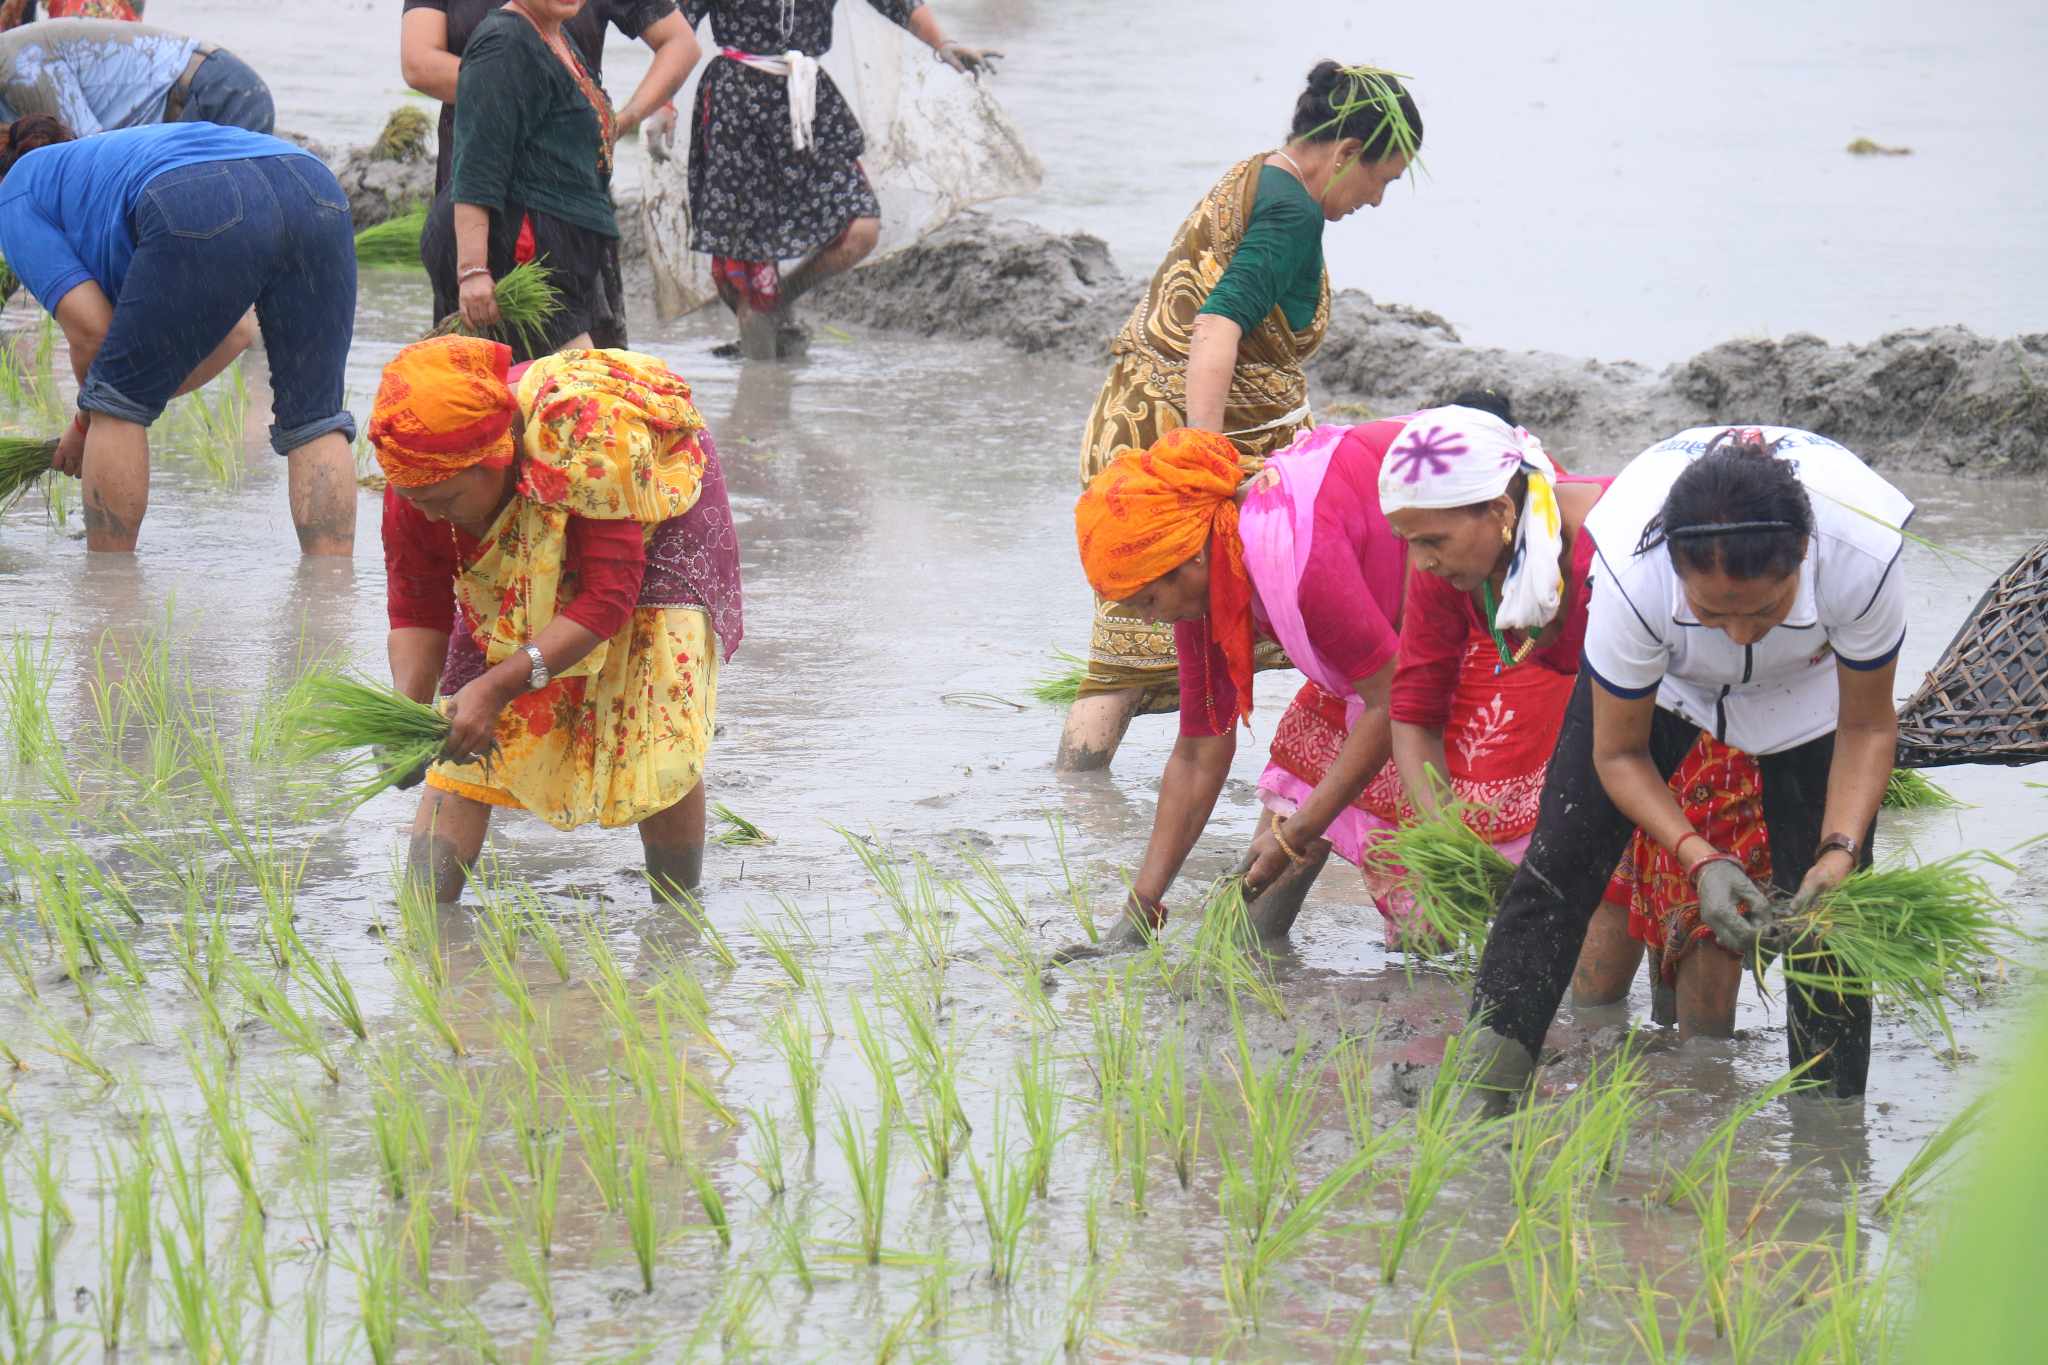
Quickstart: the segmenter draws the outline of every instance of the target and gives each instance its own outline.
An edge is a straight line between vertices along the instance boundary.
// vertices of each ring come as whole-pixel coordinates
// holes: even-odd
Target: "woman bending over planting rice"
[[[1353,427],[1322,426],[1275,455],[1247,482],[1228,438],[1186,427],[1170,431],[1147,451],[1122,454],[1091,482],[1075,508],[1080,557],[1093,589],[1136,619],[1172,625],[1181,697],[1179,738],[1163,774],[1153,831],[1126,906],[1125,942],[1141,941],[1165,922],[1164,896],[1206,823],[1234,758],[1236,725],[1252,713],[1253,650],[1260,639],[1279,642],[1301,671],[1346,702],[1346,735],[1322,777],[1285,819],[1264,819],[1245,863],[1245,892],[1257,895],[1290,869],[1336,848],[1355,859],[1359,797],[1389,754],[1388,688],[1396,655],[1404,550],[1380,513],[1377,492],[1382,457],[1401,424],[1385,420]]]
[[[345,362],[353,333],[356,265],[347,198],[326,165],[300,147],[263,134],[196,121],[123,129],[80,140],[49,115],[28,115],[0,129],[0,253],[64,331],[79,389],[77,417],[58,445],[55,468],[82,478],[88,549],[132,552],[149,502],[149,429],[173,396],[205,385],[243,350],[261,326],[274,396],[271,444],[287,460],[290,509],[304,553],[346,555],[352,550],[357,489],[350,446],[356,426],[344,403]]]
[[[1477,972],[1471,1024],[1486,1107],[1503,1111],[1525,1089],[1616,859],[1637,827],[1675,858],[1696,889],[1701,919],[1726,950],[1747,957],[1780,913],[1799,914],[1869,859],[1872,828],[1891,769],[1898,731],[1891,690],[1907,614],[1899,558],[1911,502],[1840,445],[1801,430],[1690,429],[1632,460],[1584,520],[1595,546],[1584,661],[1546,777],[1534,837],[1501,905]],[[1667,782],[1704,732],[1756,759],[1772,866],[1767,891],[1734,853],[1697,828]],[[1788,984],[1788,1054],[1832,1095],[1851,1098],[1865,1091],[1871,1024],[1870,1000]]]
[[[1595,546],[1585,524],[1612,480],[1558,474],[1527,435],[1467,406],[1451,406],[1411,417],[1381,471],[1380,503],[1394,532],[1410,545],[1411,566],[1391,705],[1394,763],[1362,798],[1378,828],[1437,808],[1438,782],[1420,776],[1431,768],[1446,779],[1466,824],[1514,863],[1529,846],[1548,765],[1582,659]],[[1646,943],[1654,950],[1653,990],[1659,1022],[1677,1021],[1684,1035],[1732,1033],[1740,959],[1711,945],[1690,881],[1656,843],[1637,835],[1592,917],[1572,980],[1575,1005],[1606,1005],[1624,1000]],[[1751,757],[1703,732],[1668,783],[1690,824],[1715,846],[1739,854],[1752,878],[1770,877],[1756,765]],[[1274,762],[1262,782],[1271,805],[1314,768],[1320,714],[1306,690],[1275,733]],[[1391,865],[1376,872],[1379,904],[1395,942],[1414,907]],[[1280,887],[1254,917],[1292,916]]]
[[[545,357],[513,376],[508,348],[496,342],[447,336],[407,346],[385,369],[368,432],[388,480],[384,524],[393,685],[418,701],[442,693],[452,723],[444,758],[431,765],[413,829],[409,866],[445,902],[456,900],[484,840],[492,806],[526,808],[558,828],[638,824],[655,890],[690,890],[700,879],[704,838],[703,764],[713,732],[718,665],[740,643],[742,624],[737,545],[716,452],[684,382],[654,358],[628,352],[575,350]]]

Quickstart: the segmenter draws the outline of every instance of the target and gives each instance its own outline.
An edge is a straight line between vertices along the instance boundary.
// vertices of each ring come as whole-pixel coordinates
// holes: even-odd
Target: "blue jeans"
[[[274,132],[275,108],[271,92],[258,73],[227,50],[217,50],[204,57],[192,75],[179,121],[203,121],[267,134]]]
[[[268,359],[273,395],[272,447],[284,455],[331,431],[354,439],[355,421],[344,405],[345,363],[352,339],[356,289],[356,264],[347,198],[326,165],[307,155],[289,154],[197,164],[165,172],[146,183],[129,216],[136,248],[101,348],[88,371],[78,407],[146,425],[154,423],[183,382],[254,305]]]

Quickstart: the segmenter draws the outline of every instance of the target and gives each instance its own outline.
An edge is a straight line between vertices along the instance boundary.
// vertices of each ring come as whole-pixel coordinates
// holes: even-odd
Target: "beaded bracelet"
[[[1291,846],[1285,837],[1281,821],[1276,820],[1271,828],[1276,841],[1291,862],[1298,864],[1308,861],[1306,856]]]

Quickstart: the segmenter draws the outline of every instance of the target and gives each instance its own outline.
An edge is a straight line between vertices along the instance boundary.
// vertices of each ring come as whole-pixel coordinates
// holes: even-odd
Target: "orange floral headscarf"
[[[1237,695],[1237,718],[1248,719],[1251,710],[1252,650],[1251,588],[1245,565],[1235,493],[1243,477],[1234,444],[1219,434],[1177,427],[1146,451],[1126,451],[1100,472],[1082,494],[1075,508],[1077,538],[1084,571],[1094,589],[1107,600],[1122,601],[1194,557],[1206,544],[1215,546],[1209,581],[1209,628],[1222,652]]]
[[[501,466],[510,462],[514,453],[513,420],[519,408],[507,381],[512,351],[501,342],[447,335],[415,343],[402,348],[384,370],[367,431],[387,480],[397,488],[413,488],[436,484],[476,464]]]

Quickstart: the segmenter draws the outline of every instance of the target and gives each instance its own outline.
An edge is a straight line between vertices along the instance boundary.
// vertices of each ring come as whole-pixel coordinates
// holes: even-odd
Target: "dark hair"
[[[1798,571],[1815,525],[1811,502],[1792,462],[1775,456],[1775,442],[1766,443],[1756,430],[1729,428],[1715,435],[1702,455],[1680,474],[1637,545],[1637,554],[1665,545],[1680,573],[1720,572],[1737,579],[1782,578]]]
[[[1482,389],[1469,389],[1460,392],[1453,397],[1431,406],[1458,406],[1485,412],[1496,417],[1511,427],[1517,425],[1513,415],[1510,395],[1490,386]]]
[[[75,135],[62,121],[48,114],[37,113],[21,116],[0,130],[0,177],[4,177],[21,155],[45,146],[74,140]]]
[[[1415,102],[1397,77],[1366,66],[1351,67],[1326,59],[1310,70],[1304,92],[1297,98],[1289,140],[1323,144],[1349,138],[1361,141],[1360,159],[1371,163],[1384,160],[1397,153],[1412,155],[1422,145],[1423,123]]]

